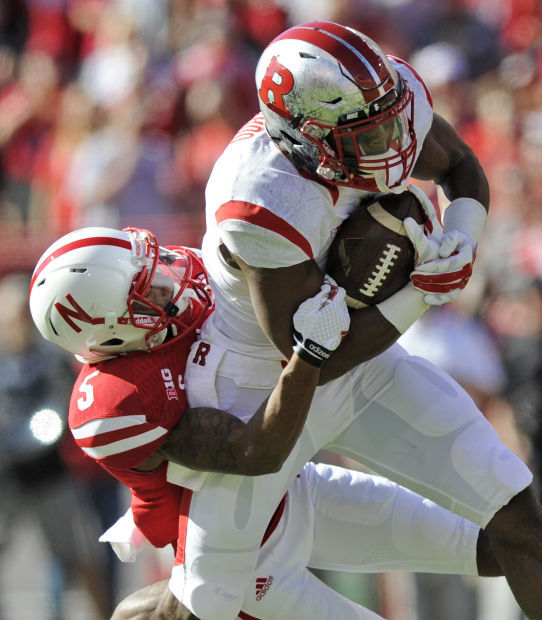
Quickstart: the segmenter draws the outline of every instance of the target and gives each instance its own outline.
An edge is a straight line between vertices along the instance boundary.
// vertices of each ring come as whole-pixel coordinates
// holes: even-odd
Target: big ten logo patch
[[[178,385],[176,386],[174,381],[172,371],[168,368],[161,369],[161,374],[164,384],[168,400],[178,400],[177,386],[181,390],[185,389],[183,378],[181,374],[178,375],[177,380]]]
[[[192,360],[192,363],[202,366],[206,366],[206,356],[210,353],[211,349],[211,345],[205,342],[201,341]]]

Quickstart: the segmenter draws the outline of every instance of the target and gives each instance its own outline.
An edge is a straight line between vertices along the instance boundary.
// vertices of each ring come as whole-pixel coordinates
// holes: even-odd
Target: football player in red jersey
[[[317,295],[303,303],[293,317],[296,340],[295,351],[271,394],[246,423],[221,410],[208,407],[186,408],[184,376],[190,348],[196,342],[190,363],[205,364],[212,351],[196,341],[197,331],[212,311],[212,297],[206,273],[196,252],[183,247],[161,248],[151,232],[135,229],[88,228],[66,235],[51,246],[38,261],[31,283],[30,302],[33,319],[44,337],[75,354],[84,364],[72,392],[69,425],[81,449],[132,490],[131,510],[121,537],[106,537],[118,550],[139,532],[156,547],[173,545],[176,566],[183,565],[186,540],[197,535],[200,524],[191,522],[189,511],[191,497],[207,482],[200,470],[260,476],[279,470],[294,445],[303,423],[323,365],[348,331],[349,317],[342,291],[328,278]],[[332,591],[308,571],[308,566],[356,571],[421,570],[430,566],[432,571],[474,574],[499,574],[485,537],[476,525],[387,480],[326,465],[305,464],[264,529],[258,561],[240,614],[242,618],[300,618],[357,617],[375,620],[379,616]],[[135,594],[119,605],[114,618],[196,618],[162,582]],[[216,519],[232,519],[221,507],[221,492],[226,491],[229,477],[217,478],[209,512]],[[391,544],[394,528],[408,534],[409,546]]]
[[[167,463],[159,451],[174,445],[177,463],[198,470],[258,475],[278,470],[297,439],[318,379],[321,363],[339,343],[348,330],[349,318],[342,289],[328,282],[313,302],[311,314],[301,312],[296,318],[297,329],[304,334],[297,353],[285,368],[274,392],[246,424],[228,413],[209,408],[187,409],[184,380],[187,356],[199,329],[214,308],[205,270],[195,251],[181,247],[160,247],[151,232],[139,229],[86,228],[69,234],[56,241],[38,261],[31,283],[30,304],[32,316],[43,337],[76,354],[84,364],[75,383],[70,403],[69,424],[74,438],[84,452],[132,490],[132,511],[138,528],[152,544],[158,547],[177,542],[179,511],[186,499],[180,486],[167,482]],[[308,347],[316,342],[320,354],[314,354]]]

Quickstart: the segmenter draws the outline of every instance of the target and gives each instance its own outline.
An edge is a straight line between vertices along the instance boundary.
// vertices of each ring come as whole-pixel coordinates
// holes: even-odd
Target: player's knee
[[[492,542],[503,544],[524,545],[529,545],[538,540],[540,531],[542,527],[542,510],[531,485],[516,495],[504,506],[498,510],[485,529]],[[536,546],[541,545],[537,541]]]
[[[158,609],[170,609],[178,611],[178,602],[169,591],[167,579],[145,587],[129,595],[118,604],[113,613],[110,620],[149,620]],[[179,613],[174,617],[179,617]]]

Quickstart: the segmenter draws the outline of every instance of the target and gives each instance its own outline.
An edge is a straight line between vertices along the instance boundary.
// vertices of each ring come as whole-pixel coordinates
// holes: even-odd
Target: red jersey
[[[187,408],[183,377],[190,347],[196,337],[196,333],[151,353],[135,353],[98,363],[84,365],[74,386],[70,403],[69,426],[79,447],[121,482],[130,488],[132,493],[132,509],[136,525],[154,546],[162,547],[170,543],[176,546],[180,504],[184,489],[166,481],[167,462],[163,462],[158,469],[148,472],[141,472],[133,469],[156,451],[172,428],[179,422]]]

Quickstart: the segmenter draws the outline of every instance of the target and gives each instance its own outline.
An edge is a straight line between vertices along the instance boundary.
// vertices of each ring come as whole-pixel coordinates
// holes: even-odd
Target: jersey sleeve
[[[170,429],[156,421],[161,417],[146,410],[140,400],[137,388],[125,377],[96,368],[87,373],[83,368],[82,373],[75,385],[70,404],[70,427],[76,442],[83,452],[108,469],[127,469],[137,466],[158,449]]]
[[[109,468],[129,468],[137,466],[158,449],[169,430],[148,422],[144,414],[103,418],[89,421],[76,428],[72,429],[72,433],[79,447],[89,456]]]
[[[221,206],[217,212],[216,216],[221,238],[231,252],[239,257],[248,264],[257,267],[287,267],[314,258],[313,250],[310,242],[299,230],[283,218],[277,215],[270,210],[255,204],[238,201],[231,201]]]
[[[406,81],[414,94],[415,105],[414,110],[414,127],[418,141],[418,155],[425,138],[431,127],[433,119],[433,102],[429,89],[421,77],[412,66],[405,61],[396,57],[390,57],[391,62]]]

